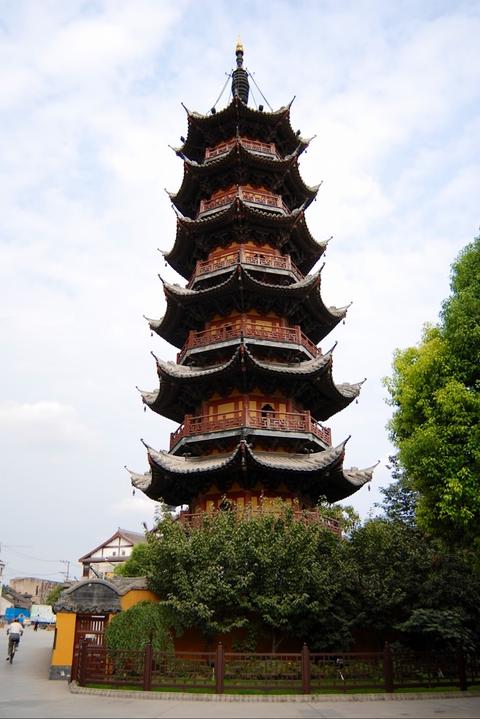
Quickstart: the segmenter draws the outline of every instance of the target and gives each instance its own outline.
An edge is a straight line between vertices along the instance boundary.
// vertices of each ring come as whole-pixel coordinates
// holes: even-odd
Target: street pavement
[[[53,717],[75,718],[80,717],[109,717],[119,719],[136,717],[195,718],[203,719],[244,717],[253,718],[298,718],[310,719],[323,717],[335,719],[344,718],[362,719],[382,717],[387,718],[469,718],[478,719],[480,715],[480,697],[435,698],[415,700],[375,701],[333,701],[329,699],[314,702],[272,701],[214,701],[205,698],[196,700],[172,699],[153,698],[144,699],[71,694],[65,681],[49,681],[48,676],[53,632],[41,631],[35,632],[29,627],[23,636],[20,649],[11,665],[2,658],[0,662],[0,717]],[[7,639],[3,629],[3,646],[6,657]]]

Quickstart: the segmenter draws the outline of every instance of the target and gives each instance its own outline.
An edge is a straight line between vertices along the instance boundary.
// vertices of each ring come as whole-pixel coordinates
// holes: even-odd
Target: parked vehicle
[[[30,619],[30,610],[28,609],[16,607],[8,607],[5,612],[5,622],[9,623],[15,620],[19,621],[20,623],[24,624],[27,619]]]
[[[51,605],[44,604],[40,605],[33,604],[30,613],[30,621],[33,626],[36,622],[38,627],[44,628],[51,625],[55,625],[56,619],[55,615],[53,612]]]

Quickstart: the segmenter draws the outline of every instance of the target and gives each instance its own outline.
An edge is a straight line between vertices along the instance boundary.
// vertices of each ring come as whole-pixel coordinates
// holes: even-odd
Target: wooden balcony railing
[[[317,510],[298,510],[293,512],[293,517],[295,521],[303,522],[305,524],[319,524],[329,529],[336,534],[341,535],[342,531],[341,526],[339,521],[330,517],[325,517],[322,513]],[[232,509],[240,519],[242,519],[270,514],[279,514],[282,510],[268,504],[264,507],[260,505],[255,508],[247,504],[242,507],[235,505],[235,499],[229,499],[233,507]],[[210,518],[223,510],[214,509],[213,511],[198,511],[194,513],[190,513],[186,511],[181,511],[175,519],[182,524],[194,528],[200,528],[206,518]]]
[[[198,416],[186,415],[184,421],[175,432],[170,434],[170,451],[182,438],[202,434],[224,431],[244,427],[256,429],[272,430],[282,432],[300,432],[311,433],[327,445],[331,447],[331,430],[314,420],[308,412],[280,413],[268,412],[243,408],[220,414]]]
[[[283,201],[281,196],[264,190],[255,190],[245,189],[240,186],[234,189],[229,189],[209,200],[201,200],[198,215],[199,216],[206,212],[231,204],[237,197],[245,202],[265,206],[278,210],[287,215],[290,211]]]
[[[305,348],[312,358],[316,357],[322,352],[301,330],[298,325],[290,327],[273,326],[243,319],[239,319],[222,326],[200,331],[190,331],[186,342],[181,350],[177,355],[177,363],[181,362],[189,350],[234,340],[246,339],[255,339],[299,345]]]
[[[242,249],[227,252],[205,261],[197,261],[194,273],[188,285],[190,287],[196,279],[204,275],[241,263],[252,265],[268,269],[277,269],[289,271],[293,273],[297,280],[303,279],[303,275],[293,262],[289,256],[282,256],[269,252]]]
[[[252,140],[244,138],[240,138],[240,144],[250,151],[275,157],[279,157],[274,143],[266,143],[256,140]],[[221,143],[213,147],[207,147],[205,153],[205,161],[228,153],[236,143],[237,141],[235,138]]]

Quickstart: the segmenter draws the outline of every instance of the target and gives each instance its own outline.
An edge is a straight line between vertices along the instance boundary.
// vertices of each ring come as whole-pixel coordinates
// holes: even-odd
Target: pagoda
[[[188,505],[188,513],[207,512],[230,507],[255,509],[279,498],[305,511],[313,508],[322,499],[333,502],[350,496],[372,478],[373,466],[364,470],[343,468],[346,440],[333,445],[330,428],[322,424],[357,398],[362,384],[335,384],[332,377],[333,347],[323,353],[318,345],[346,315],[347,307],[327,307],[321,296],[322,267],[312,272],[328,244],[315,242],[306,225],[305,212],[319,189],[305,185],[300,175],[297,160],[310,143],[290,126],[290,105],[270,112],[249,107],[249,74],[243,66],[243,46],[236,44],[236,68],[232,74],[232,100],[225,109],[204,115],[188,111],[188,135],[176,152],[184,166],[183,183],[176,194],[169,195],[177,214],[176,239],[164,260],[186,280],[186,287],[163,282],[167,310],[161,319],[148,319],[150,329],[178,349],[176,363],[155,357],[160,385],[155,391],[140,393],[145,406],[180,425],[171,435],[168,451],[146,446],[150,470],[144,474],[131,473],[131,483],[149,497],[173,506]]]

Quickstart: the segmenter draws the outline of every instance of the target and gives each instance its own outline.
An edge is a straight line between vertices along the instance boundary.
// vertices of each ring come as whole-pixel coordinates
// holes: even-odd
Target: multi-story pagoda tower
[[[349,496],[371,479],[373,470],[343,469],[346,440],[333,446],[330,429],[322,423],[356,399],[362,383],[336,385],[332,378],[333,347],[325,353],[317,346],[345,316],[348,308],[326,307],[320,292],[322,268],[309,274],[325,250],[326,243],[316,243],[306,226],[305,211],[319,190],[305,185],[299,173],[298,158],[309,144],[290,125],[290,105],[273,112],[248,107],[249,77],[243,66],[243,46],[236,45],[237,68],[232,75],[232,101],[224,110],[206,115],[188,112],[188,134],[177,154],[184,162],[184,177],[179,191],[170,197],[178,215],[175,244],[164,259],[187,281],[186,287],[163,282],[167,308],[161,320],[149,320],[150,329],[179,349],[176,363],[156,359],[160,385],[156,391],[140,393],[146,407],[180,424],[171,435],[169,451],[158,451],[146,445],[150,471],[142,475],[132,473],[132,484],[151,498],[172,505],[188,504],[192,513],[234,505],[255,507],[273,497],[298,502],[301,509],[311,508],[323,497],[332,502]]]

